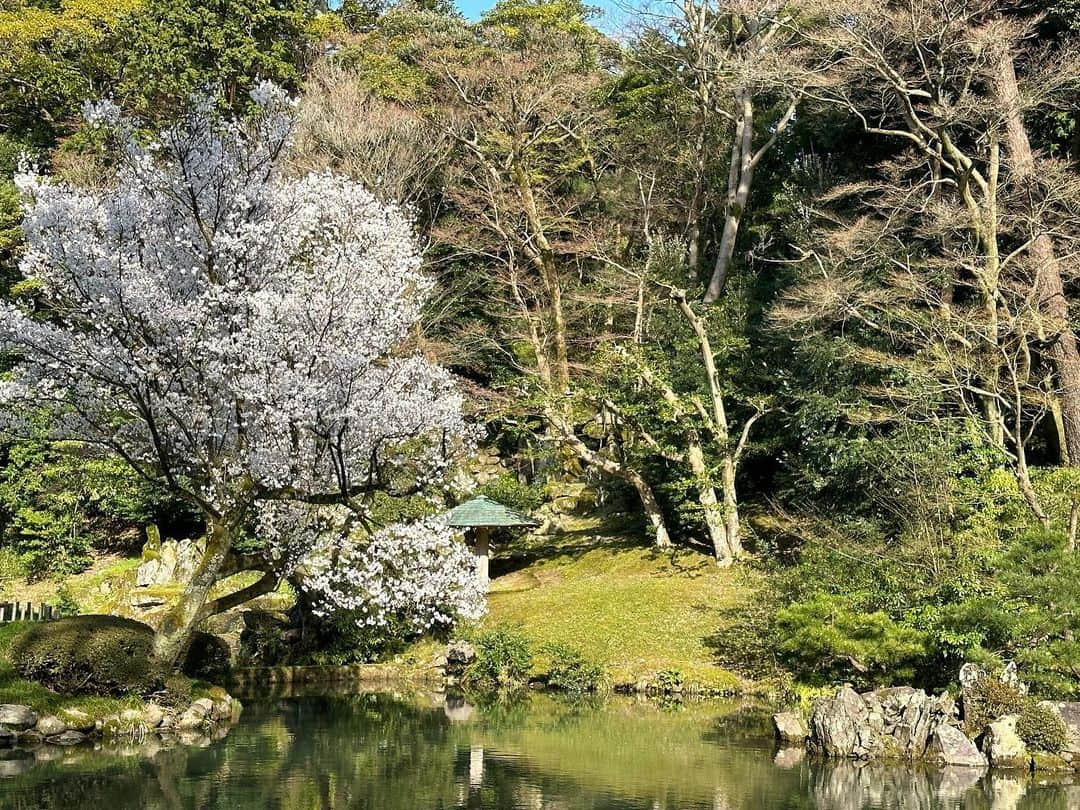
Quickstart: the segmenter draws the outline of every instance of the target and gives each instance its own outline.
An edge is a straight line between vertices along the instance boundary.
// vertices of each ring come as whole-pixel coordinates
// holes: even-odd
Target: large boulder
[[[18,732],[28,730],[34,727],[38,721],[38,715],[30,707],[19,704],[0,704],[0,725],[10,730]]]
[[[1005,715],[988,724],[982,736],[982,749],[991,765],[996,768],[1030,768],[1030,760],[1025,743],[1017,732],[1018,715]]]
[[[946,693],[939,697],[928,695],[924,690],[907,687],[895,687],[867,693],[862,696],[869,708],[871,720],[876,723],[880,722],[881,730],[887,738],[888,749],[891,755],[909,759],[918,759],[924,756],[931,734],[938,725],[952,723],[956,714],[956,704]]]
[[[812,747],[829,757],[866,759],[878,756],[885,748],[882,730],[872,725],[870,708],[860,695],[849,687],[844,687],[832,698],[821,699],[815,702],[810,716],[810,738]]]
[[[48,715],[40,718],[35,726],[35,731],[44,737],[57,735],[67,730],[67,724],[54,715]]]
[[[931,735],[926,755],[931,761],[946,765],[973,767],[985,767],[987,763],[986,757],[981,753],[974,743],[958,728],[948,725],[939,725]]]
[[[808,736],[809,732],[801,713],[795,712],[781,712],[773,715],[772,719],[776,738],[783,742],[803,743]]]
[[[957,713],[955,702],[947,695],[934,697],[921,690],[908,687],[887,688],[860,694],[845,686],[833,698],[818,701],[812,710],[809,733],[811,747],[830,757],[849,757],[864,759],[881,757],[919,759],[924,757],[932,734],[938,726],[954,724]]]

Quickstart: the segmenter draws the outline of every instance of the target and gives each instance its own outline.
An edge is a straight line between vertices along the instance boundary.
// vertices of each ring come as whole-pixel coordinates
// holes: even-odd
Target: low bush
[[[36,624],[24,632],[11,646],[10,655],[12,664],[21,677],[41,684],[61,694],[147,695],[162,688],[165,674],[151,659],[153,632],[150,627],[135,621],[113,616],[87,615]]]
[[[107,615],[84,615],[31,625],[12,641],[8,653],[12,667],[24,679],[38,683],[60,694],[75,695],[147,696],[162,690],[172,675],[153,660],[152,647],[154,632],[149,626],[133,620]],[[218,680],[229,671],[229,650],[223,641],[207,633],[196,633],[182,668],[185,675],[207,680]]]
[[[580,651],[563,644],[553,643],[545,646],[542,651],[549,659],[547,667],[549,687],[573,693],[584,693],[596,691],[604,681],[604,671],[600,665],[587,661]]]
[[[530,643],[524,636],[509,629],[501,627],[481,634],[475,639],[476,658],[464,673],[463,682],[466,686],[477,689],[488,690],[512,688],[524,685],[527,681],[533,661]]]
[[[184,673],[189,677],[212,682],[221,682],[228,676],[231,670],[230,649],[225,641],[214,635],[198,631],[193,638],[182,668]]]
[[[778,652],[782,661],[790,667],[791,671],[811,685],[848,681],[868,687],[910,682],[914,679],[917,665],[927,654],[925,635],[916,630],[896,621],[883,611],[866,611],[843,596],[820,593],[803,602],[798,602],[777,612],[776,629],[779,637]]]
[[[1013,685],[1002,681],[994,675],[990,674],[980,678],[966,690],[963,699],[963,711],[965,730],[972,736],[981,733],[987,724],[1004,715],[1021,714],[1029,703],[1027,697]]]
[[[1054,710],[1033,700],[1029,700],[1020,715],[1016,727],[1018,734],[1030,749],[1052,753],[1057,753],[1063,750],[1067,744],[1068,730],[1063,720]]]

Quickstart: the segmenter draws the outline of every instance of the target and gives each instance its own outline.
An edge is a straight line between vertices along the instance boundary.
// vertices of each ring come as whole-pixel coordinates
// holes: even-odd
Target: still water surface
[[[1038,780],[986,774],[968,769],[913,769],[909,767],[820,763],[807,760],[797,751],[776,751],[761,711],[714,703],[663,706],[642,700],[614,699],[573,703],[536,695],[524,702],[480,707],[438,697],[370,694],[249,700],[242,719],[226,739],[204,748],[68,750],[59,758],[0,762],[0,808],[186,809],[257,810],[451,810],[891,810],[1080,810],[1080,781],[1074,777]]]

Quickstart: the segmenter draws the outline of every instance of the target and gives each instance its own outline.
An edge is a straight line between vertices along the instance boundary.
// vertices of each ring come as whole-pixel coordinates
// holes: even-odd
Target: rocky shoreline
[[[98,742],[143,742],[152,738],[164,745],[175,742],[187,745],[202,745],[224,737],[228,730],[239,718],[242,708],[240,702],[221,689],[215,688],[183,707],[164,706],[151,702],[140,709],[132,708],[102,717],[96,717],[81,709],[63,709],[53,714],[40,714],[28,706],[19,704],[0,704],[0,749],[39,751],[44,755],[51,748],[65,748]]]
[[[803,746],[808,752],[831,758],[858,760],[901,760],[951,766],[1049,772],[1080,771],[1080,702],[1036,701],[1027,697],[1027,690],[1010,669],[996,676],[967,664],[961,674],[962,689],[958,699],[946,693],[935,696],[911,687],[891,687],[860,693],[846,685],[831,697],[815,700],[808,717],[797,711],[774,714],[773,723],[776,736],[784,746]]]

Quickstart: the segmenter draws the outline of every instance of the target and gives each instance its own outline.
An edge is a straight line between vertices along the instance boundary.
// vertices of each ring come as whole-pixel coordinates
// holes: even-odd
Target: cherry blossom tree
[[[288,177],[278,170],[290,146],[294,104],[279,88],[265,83],[252,92],[258,112],[244,122],[221,120],[208,100],[198,101],[179,122],[149,141],[108,102],[87,106],[87,119],[108,128],[121,147],[115,178],[103,188],[89,190],[59,183],[28,169],[17,179],[25,198],[26,253],[20,269],[37,287],[45,311],[36,315],[25,305],[5,305],[0,312],[0,341],[19,361],[3,391],[10,415],[30,404],[52,408],[55,438],[77,439],[110,448],[146,477],[161,480],[199,509],[206,519],[205,552],[179,603],[167,613],[154,643],[161,661],[175,663],[200,620],[271,590],[319,545],[319,531],[269,532],[260,544],[238,543],[269,505],[284,502],[295,516],[314,506],[338,504],[351,515],[344,537],[366,523],[366,500],[377,492],[419,491],[440,481],[471,433],[461,414],[462,398],[447,371],[404,347],[432,284],[421,272],[417,243],[405,211],[379,202],[357,183],[328,172]],[[257,582],[211,600],[211,590],[223,579],[246,569],[263,572]],[[416,533],[398,529],[376,537],[380,548]],[[320,581],[332,601],[338,579],[322,564]],[[446,538],[411,545],[420,558]],[[351,554],[333,557],[341,565],[357,559]]]

